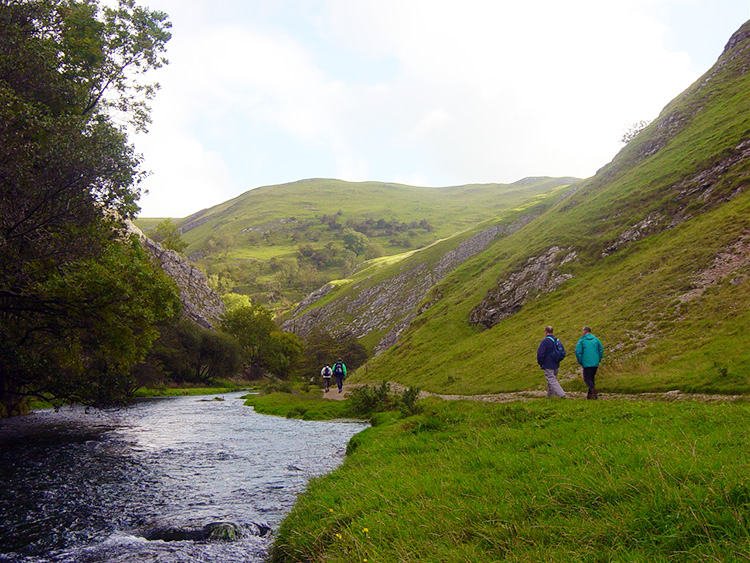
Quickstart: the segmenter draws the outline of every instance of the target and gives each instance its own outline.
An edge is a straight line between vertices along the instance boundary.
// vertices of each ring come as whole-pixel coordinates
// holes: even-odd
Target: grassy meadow
[[[713,404],[686,402],[540,400],[522,403],[496,404],[431,400],[419,402],[422,413],[404,418],[390,412],[374,416],[374,426],[352,438],[344,464],[335,472],[313,480],[276,535],[272,557],[273,562],[530,562],[573,561],[588,562],[643,562],[746,561],[750,559],[750,475],[747,452],[750,448],[749,403]]]

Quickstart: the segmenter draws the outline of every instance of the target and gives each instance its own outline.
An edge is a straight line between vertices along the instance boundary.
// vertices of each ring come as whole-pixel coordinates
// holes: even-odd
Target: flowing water
[[[79,409],[40,411],[29,416],[0,421],[0,562],[25,563],[217,562],[223,563],[263,561],[275,530],[311,477],[327,473],[342,462],[348,440],[367,425],[353,422],[310,422],[260,415],[242,404],[239,393],[210,397],[185,397],[142,401],[126,409],[104,412]]]

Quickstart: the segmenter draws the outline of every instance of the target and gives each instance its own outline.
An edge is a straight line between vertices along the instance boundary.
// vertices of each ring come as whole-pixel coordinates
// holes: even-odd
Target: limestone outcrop
[[[139,236],[143,246],[160,266],[166,274],[174,280],[178,286],[184,315],[206,328],[213,329],[216,321],[225,311],[225,306],[220,296],[209,287],[205,275],[185,258],[173,250],[165,248],[158,243],[150,239],[132,223],[128,222],[129,230]]]

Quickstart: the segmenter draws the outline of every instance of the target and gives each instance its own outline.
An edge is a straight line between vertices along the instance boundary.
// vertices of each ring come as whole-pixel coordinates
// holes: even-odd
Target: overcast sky
[[[211,0],[140,0],[141,4],[167,12],[173,24],[167,66],[152,75],[163,86],[153,104],[153,122],[148,135],[133,137],[137,149],[145,157],[145,168],[153,172],[143,186],[150,192],[141,199],[142,217],[182,217],[227,200],[255,187],[317,177],[393,182],[432,187],[481,182],[510,183],[527,176],[591,176],[620,150],[622,134],[636,121],[654,119],[663,107],[713,65],[731,36],[750,16],[749,0]]]

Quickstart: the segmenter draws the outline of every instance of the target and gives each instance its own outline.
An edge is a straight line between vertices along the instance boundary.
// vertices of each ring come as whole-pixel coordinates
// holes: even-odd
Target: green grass
[[[239,391],[244,389],[244,387],[232,386],[221,386],[217,387],[206,387],[184,388],[144,388],[138,389],[133,396],[139,398],[152,397],[192,396],[222,394]]]
[[[369,232],[369,242],[387,257],[427,246],[501,215],[506,210],[575,180],[571,178],[537,178],[509,184],[489,184],[436,188],[430,188],[372,182],[355,183],[329,179],[306,180],[277,186],[267,186],[251,190],[232,200],[176,222],[183,231],[183,239],[188,245],[185,254],[193,257],[204,272],[222,277],[223,285],[252,296],[257,303],[273,303],[274,309],[285,310],[328,281],[346,276],[360,259],[344,249],[343,234],[347,228],[366,229],[360,225],[367,220],[407,225],[406,231],[374,229]],[[298,254],[299,247],[314,248],[318,253],[316,259]],[[153,220],[144,217],[135,222],[144,228],[153,225]],[[270,260],[278,261],[268,278]],[[430,228],[420,226],[425,220]]]
[[[293,393],[275,392],[264,395],[247,395],[245,405],[254,407],[256,413],[308,420],[330,420],[354,417],[349,408],[349,403],[345,401],[325,400],[321,398],[321,390],[317,389],[309,391]]]
[[[422,401],[423,414],[403,419],[391,418],[353,437],[345,464],[330,475],[313,480],[276,535],[272,561],[381,562],[439,561],[445,562],[508,561],[648,562],[747,561],[750,557],[750,477],[746,454],[750,446],[749,405],[607,401],[540,401],[499,405],[457,402]]]

